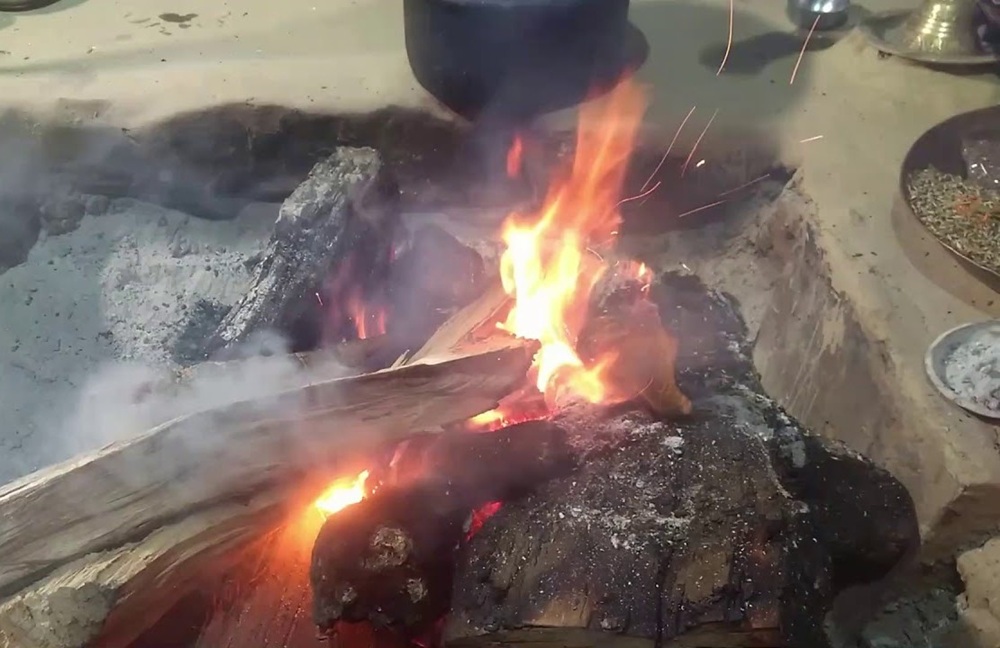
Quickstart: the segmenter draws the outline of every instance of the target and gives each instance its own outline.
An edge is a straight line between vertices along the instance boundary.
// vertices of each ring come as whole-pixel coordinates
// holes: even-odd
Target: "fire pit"
[[[623,194],[644,106],[642,89],[626,80],[605,97],[583,107],[576,140],[566,154],[552,154],[553,170],[538,201],[501,215],[498,237],[438,224],[402,222],[398,202],[406,186],[376,148],[343,145],[326,152],[282,205],[268,242],[251,265],[247,290],[204,336],[189,341],[190,357],[213,360],[159,382],[149,380],[128,396],[140,403],[179,398],[189,410],[86,457],[32,474],[0,490],[0,639],[22,648],[141,648],[146,646],[296,648],[322,645],[475,646],[500,643],[779,646],[828,646],[823,622],[838,591],[886,576],[918,541],[913,505],[904,487],[865,458],[803,429],[763,392],[749,355],[750,343],[735,301],[688,275],[655,271],[619,248]],[[264,374],[240,352],[267,329],[293,335],[308,352],[295,356],[295,371]],[[217,385],[249,375],[272,382],[210,405],[189,397],[204,387],[207,373]],[[507,157],[511,175],[525,174],[534,143],[519,140]]]

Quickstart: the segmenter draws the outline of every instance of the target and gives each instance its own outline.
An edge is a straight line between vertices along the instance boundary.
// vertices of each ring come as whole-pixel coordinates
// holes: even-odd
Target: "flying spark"
[[[682,178],[685,175],[687,168],[691,161],[698,147],[720,110],[716,109],[695,142],[687,158],[682,166],[681,173]]]
[[[799,68],[812,35],[814,32],[822,14],[818,14],[815,19],[806,36],[791,75],[789,85],[793,84]]]
[[[712,203],[708,204],[702,206],[688,211],[680,214],[675,218],[682,218],[711,208],[722,204],[726,202],[726,200],[719,200]]]
[[[662,183],[658,180],[654,185],[647,190],[642,191],[640,194],[622,199],[617,203],[615,207],[617,208],[626,203],[641,199],[649,195],[655,191]]]
[[[681,132],[695,110],[696,106],[692,106],[688,113],[682,121],[675,133],[666,151],[658,164],[650,176],[640,190],[640,192],[645,191],[647,187],[659,171],[662,166],[669,155]]]
[[[819,135],[811,137],[801,140],[798,142],[803,144],[821,139],[823,139],[824,135]]]
[[[726,191],[720,194],[720,197],[729,195],[751,186],[760,182],[768,178],[771,174],[766,173],[752,180],[732,189]]]
[[[727,43],[724,55],[717,72],[717,76],[720,76],[728,60],[731,49],[733,39],[734,21],[734,0],[729,0],[729,13],[728,34]]]

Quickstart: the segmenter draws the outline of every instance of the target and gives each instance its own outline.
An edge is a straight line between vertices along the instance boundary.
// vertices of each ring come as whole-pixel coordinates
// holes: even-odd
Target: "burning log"
[[[498,399],[520,384],[530,361],[531,349],[510,339],[506,350],[494,340],[494,346],[474,355],[438,359],[437,364],[414,364],[383,372],[310,384],[257,401],[236,403],[182,417],[91,455],[28,476],[0,490],[0,645],[21,648],[83,648],[100,635],[104,646],[125,646],[191,586],[191,580],[280,517],[303,470],[336,463],[379,446],[460,421],[495,406]]]
[[[679,379],[694,403],[691,416],[672,422],[658,421],[647,412],[572,408],[552,421],[567,431],[580,467],[570,476],[553,479],[525,498],[508,501],[458,553],[450,611],[443,631],[445,646],[471,647],[502,644],[599,645],[828,646],[822,626],[835,594],[848,586],[881,578],[919,542],[915,513],[907,491],[896,479],[860,456],[803,430],[763,393],[745,350],[742,325],[731,304],[685,277],[657,287],[667,325],[681,333],[678,365],[689,368]]]
[[[555,644],[596,645],[606,642],[623,645],[828,646],[822,625],[834,595],[845,586],[882,577],[918,539],[911,501],[900,484],[862,459],[834,452],[823,441],[790,430],[785,438],[807,454],[775,456],[773,443],[752,435],[768,431],[769,423],[754,416],[749,434],[726,424],[751,402],[730,392],[708,407],[715,410],[696,423],[668,425],[634,414],[587,422],[585,436],[602,432],[624,444],[615,451],[601,450],[570,478],[552,481],[530,497],[506,504],[460,552],[444,639],[447,646]],[[811,487],[785,491],[789,481],[776,477],[794,465],[810,474]],[[845,486],[835,486],[833,480],[849,476]],[[844,468],[820,477],[833,464]]]
[[[224,355],[254,334],[268,330],[290,331],[303,328],[314,329],[317,337],[322,326],[315,321],[319,310],[317,303],[334,271],[350,275],[338,277],[342,283],[355,287],[366,287],[373,278],[382,278],[388,272],[392,240],[397,217],[395,210],[398,189],[388,176],[380,156],[374,149],[341,147],[313,168],[308,178],[283,203],[266,252],[257,265],[252,287],[226,316],[204,346],[205,357]]]
[[[691,403],[676,384],[676,361],[678,350],[678,340],[665,329],[655,306],[646,300],[637,300],[626,307],[617,308],[589,320],[578,344],[583,360],[592,365],[607,357],[605,376],[619,393],[642,399],[652,412],[661,416],[683,416],[691,413]]]
[[[384,486],[367,499],[336,514],[325,523],[316,541],[311,569],[314,617],[321,630],[329,632],[340,622],[369,621],[379,627],[393,627],[410,636],[424,632],[448,610],[454,549],[469,530],[465,524],[472,512],[484,505],[521,496],[546,480],[567,472],[571,465],[565,432],[549,422],[526,422],[492,434],[459,433],[409,442]]]

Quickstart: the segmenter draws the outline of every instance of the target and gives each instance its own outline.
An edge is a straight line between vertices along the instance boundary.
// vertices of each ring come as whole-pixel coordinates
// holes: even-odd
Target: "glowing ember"
[[[502,506],[502,502],[491,502],[482,506],[471,514],[469,524],[469,528],[466,537],[467,540],[472,538],[483,526],[487,520],[498,512]]]
[[[565,396],[574,396],[595,403],[608,403],[625,397],[614,393],[602,372],[614,358],[612,354],[585,365],[576,352],[576,342],[585,323],[592,291],[607,269],[602,257],[594,249],[613,243],[621,218],[618,208],[621,189],[646,103],[644,91],[628,79],[616,87],[603,101],[586,104],[581,110],[575,157],[568,174],[552,183],[539,213],[529,215],[511,214],[501,231],[506,248],[501,259],[501,277],[505,291],[514,298],[515,305],[501,328],[516,336],[541,342],[533,367],[534,383],[552,405]],[[519,154],[520,141],[515,142]]]
[[[313,504],[325,519],[349,506],[360,502],[366,497],[365,484],[370,472],[366,470],[351,478],[340,479],[331,484],[323,494]]]

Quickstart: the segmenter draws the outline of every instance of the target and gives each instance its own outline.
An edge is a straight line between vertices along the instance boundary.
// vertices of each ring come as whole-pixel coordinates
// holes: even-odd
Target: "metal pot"
[[[15,12],[30,11],[43,8],[54,4],[59,0],[0,0],[0,12]]]
[[[419,83],[442,103],[465,117],[476,118],[487,112],[515,122],[580,101],[594,86],[615,80],[624,69],[629,0],[404,0],[405,40],[410,66]]]

